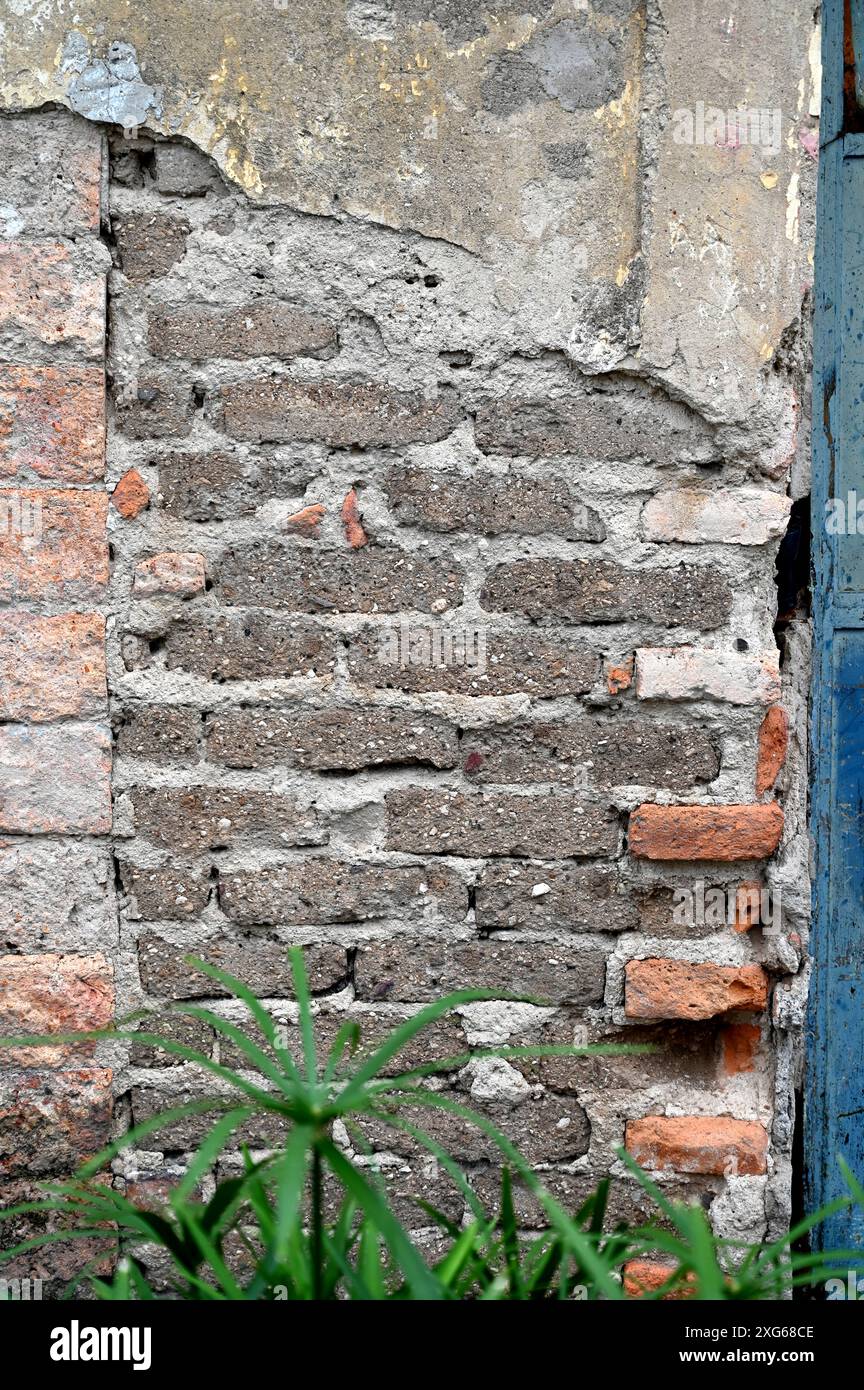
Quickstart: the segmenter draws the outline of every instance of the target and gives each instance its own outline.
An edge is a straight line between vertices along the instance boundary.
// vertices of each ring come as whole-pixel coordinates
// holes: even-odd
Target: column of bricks
[[[117,942],[111,859],[110,735],[107,717],[104,604],[109,568],[106,524],[104,363],[107,248],[99,241],[102,133],[85,122],[61,112],[6,119],[0,125],[0,157],[5,171],[0,252],[0,1033],[6,1036],[87,1030],[105,1026],[113,1019],[113,955]],[[32,1194],[32,1180],[66,1173],[108,1141],[113,1077],[93,1045],[0,1049],[0,1201],[4,1206]],[[22,1274],[64,1276],[69,1256],[39,1256]]]

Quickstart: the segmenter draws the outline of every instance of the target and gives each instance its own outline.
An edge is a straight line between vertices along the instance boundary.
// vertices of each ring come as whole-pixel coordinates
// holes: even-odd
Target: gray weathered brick
[[[443,532],[462,531],[493,535],[511,533],[532,535],[550,533],[576,540],[601,541],[606,538],[606,529],[596,511],[585,504],[563,483],[557,480],[479,474],[471,478],[413,468],[392,471],[387,480],[388,497],[399,522]]]
[[[371,546],[352,552],[325,550],[314,544],[260,542],[224,551],[217,567],[220,594],[226,603],[288,609],[295,612],[324,613],[331,610],[353,612],[394,612],[413,609],[429,612],[434,605],[458,606],[462,597],[462,570],[449,559],[431,560],[397,548]]]
[[[170,375],[146,372],[140,375],[130,391],[118,392],[115,398],[115,413],[117,425],[121,432],[136,440],[169,437],[184,437],[190,433],[194,404],[191,382]]]
[[[160,358],[185,358],[198,361],[213,358],[237,359],[264,356],[291,358],[298,356],[319,356],[335,347],[336,333],[334,326],[320,315],[276,299],[261,299],[239,307],[217,312],[202,305],[176,306],[151,314],[148,327],[148,345],[152,354]]]
[[[492,570],[480,599],[484,609],[520,612],[534,619],[566,620],[572,623],[605,623],[640,620],[667,627],[680,626],[708,629],[720,626],[730,615],[732,594],[728,581],[713,569],[703,566],[628,570],[609,560],[563,560],[546,558],[522,560],[503,564]]]
[[[715,742],[703,730],[641,719],[604,720],[578,719],[552,724],[523,724],[503,729],[467,731],[460,746],[464,771],[477,783],[522,784],[529,782],[554,782],[603,787],[638,784],[668,788],[686,787],[712,781],[720,770],[720,756]]]
[[[198,736],[201,720],[199,712],[195,709],[167,706],[150,705],[128,707],[117,733],[117,751],[119,755],[158,763],[193,762],[198,760]]]
[[[410,788],[387,793],[388,848],[421,854],[446,854],[460,856],[527,856],[553,859],[613,855],[617,849],[619,831],[617,818],[605,802],[563,793],[523,795],[501,793],[488,795]]]
[[[205,452],[172,452],[158,457],[160,506],[169,514],[190,521],[219,521],[253,513],[269,498],[302,498],[312,472],[295,463],[253,460],[223,449]]]
[[[418,393],[404,392],[372,382],[328,382],[306,383],[285,378],[277,379],[266,378],[222,387],[224,429],[231,437],[244,440],[281,442],[302,441],[323,443],[335,447],[391,446],[408,443],[430,443],[444,438],[453,429],[459,417],[458,401],[450,394],[427,400]]]
[[[212,885],[206,872],[173,864],[166,867],[148,868],[121,861],[120,866],[121,879],[124,890],[132,899],[130,917],[163,920],[185,920],[200,913],[207,904]]]
[[[601,1002],[605,984],[605,954],[600,950],[517,937],[507,941],[478,940],[461,942],[405,937],[365,943],[358,948],[355,964],[355,983],[358,999],[367,1002],[423,1002],[458,989],[473,988],[527,997],[544,1004],[584,1006]]]
[[[199,958],[242,981],[260,997],[294,997],[293,978],[288,957],[289,944],[255,935],[220,936],[185,947],[177,946],[152,933],[146,933],[139,939],[139,961],[142,981],[146,990],[155,997],[186,999],[226,996],[229,992],[208,976],[187,964],[187,956]],[[335,945],[310,945],[302,948],[312,991],[318,993],[334,990],[348,978],[346,949]]]
[[[687,461],[707,461],[717,455],[712,428],[683,404],[642,394],[597,392],[590,395],[553,400],[509,399],[486,402],[477,410],[475,436],[480,449],[491,454],[556,457],[570,455],[603,461],[629,461],[637,456],[654,462]]]
[[[600,657],[585,645],[551,632],[484,629],[485,659],[482,668],[476,664],[432,665],[421,659],[417,625],[412,623],[408,636],[408,653],[414,650],[416,659],[402,661],[401,644],[397,663],[391,659],[392,636],[399,636],[396,628],[368,628],[351,636],[348,655],[349,671],[356,684],[366,687],[401,689],[412,693],[443,692],[481,696],[524,693],[538,698],[585,694],[594,684],[600,673]],[[463,647],[476,652],[473,629]],[[425,649],[431,650],[430,628],[425,629]]]
[[[468,909],[468,887],[453,874],[434,863],[428,866],[402,866],[348,863],[322,858],[312,858],[299,863],[223,871],[219,879],[219,903],[228,917],[241,925],[313,926],[370,921],[390,917],[403,921],[422,920],[438,913],[457,921],[465,920]]]
[[[136,212],[125,212],[112,217],[112,228],[115,235],[121,268],[130,282],[139,283],[164,276],[185,254],[187,237],[190,231],[190,224],[184,219],[162,213]]]
[[[324,628],[307,621],[256,613],[233,613],[223,617],[179,620],[172,624],[164,640],[166,664],[169,670],[183,670],[217,681],[299,677],[314,674],[320,677],[332,674],[336,653],[336,637]]]
[[[352,771],[384,765],[426,765],[439,768],[452,768],[459,762],[459,751],[456,728],[440,719],[393,709],[361,709],[339,707],[303,713],[297,710],[231,709],[212,715],[207,722],[207,759],[237,768],[258,768],[282,764],[327,771]]]
[[[570,865],[533,865],[517,862],[491,862],[482,869],[476,888],[476,926],[483,931],[518,929],[615,932],[636,929],[640,922],[633,898],[622,892],[617,867],[606,864]]]
[[[242,791],[203,786],[192,786],[180,789],[136,787],[131,792],[136,827],[140,835],[174,853],[203,851],[208,848],[226,847],[248,838],[287,845],[318,845],[327,842],[327,832],[321,827],[315,809],[301,810],[292,797],[259,791]]]

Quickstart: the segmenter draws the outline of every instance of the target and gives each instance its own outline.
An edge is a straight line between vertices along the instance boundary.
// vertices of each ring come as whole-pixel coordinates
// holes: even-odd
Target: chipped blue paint
[[[864,135],[843,133],[843,0],[827,0],[823,8],[823,103],[819,181],[813,384],[814,662],[811,738],[813,752],[812,813],[815,866],[812,948],[813,976],[808,1015],[805,1108],[806,1193],[808,1209],[818,1207],[846,1193],[837,1158],[841,1154],[860,1178],[864,1178],[864,535],[835,533],[826,523],[831,500],[838,499],[846,517],[851,493],[864,502]],[[842,1210],[826,1220],[817,1239],[822,1248],[864,1249],[864,1212]],[[864,0],[853,0],[856,33],[864,35]]]

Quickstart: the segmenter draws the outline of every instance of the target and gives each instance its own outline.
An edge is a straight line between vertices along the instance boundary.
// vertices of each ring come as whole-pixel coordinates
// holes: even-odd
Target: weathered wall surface
[[[206,995],[210,985],[182,962],[190,947],[242,975],[291,1020],[284,944],[304,943],[326,1027],[354,1012],[372,1031],[444,989],[471,983],[534,995],[544,1006],[472,1006],[433,1042],[437,1051],[496,1041],[651,1039],[652,1056],[525,1065],[477,1063],[446,1082],[497,1117],[568,1202],[587,1192],[624,1143],[672,1189],[698,1195],[726,1233],[756,1238],[786,1222],[808,900],[805,766],[806,626],[784,561],[778,649],[775,560],[793,500],[806,495],[806,367],[801,325],[809,280],[818,66],[810,6],[783,0],[731,17],[720,4],[526,1],[495,16],[469,1],[252,5],[239,30],[235,7],[164,4],[66,7],[19,0],[0,30],[3,257],[0,267],[4,485],[49,490],[51,538],[26,554],[11,530],[0,549],[1,772],[5,1030],[69,1016],[49,1003],[72,980],[116,977],[117,1009]],[[114,1060],[115,1125],[143,1117],[203,1084],[191,1068],[160,1066],[143,1049]],[[108,1120],[88,1072],[47,1132],[73,1136],[47,1147],[56,1170],[97,1139]],[[0,1156],[8,1181],[30,1173],[20,1090],[47,1084],[27,1057],[7,1073]],[[100,659],[103,618],[114,742],[113,833],[103,818]],[[116,1181],[162,1180],[195,1136],[180,1132],[165,1149],[125,1160]],[[441,1188],[427,1160],[388,1145],[386,1163],[402,1195]],[[475,1134],[443,1134],[484,1193],[494,1181],[492,1157]],[[101,428],[102,281],[108,258],[107,521]],[[741,892],[747,883],[767,889],[760,920]],[[710,889],[722,888],[732,921],[712,917]],[[615,1210],[639,1208],[623,1181]],[[751,123],[717,118],[742,107]]]

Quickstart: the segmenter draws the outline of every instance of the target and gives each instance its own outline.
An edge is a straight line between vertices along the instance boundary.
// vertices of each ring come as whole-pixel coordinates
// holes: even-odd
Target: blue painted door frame
[[[815,295],[813,417],[814,653],[812,717],[812,827],[815,855],[814,910],[812,941],[813,970],[807,1032],[805,1115],[806,1192],[808,1209],[822,1205],[845,1192],[837,1155],[864,1181],[864,505],[861,535],[857,534],[856,497],[864,504],[864,132],[856,97],[864,88],[864,0],[822,0],[823,105],[821,123]],[[864,1249],[864,1212],[838,1212],[825,1223],[820,1242],[826,1248]],[[845,532],[826,524],[831,499],[838,499],[847,524]],[[862,58],[852,69],[849,62],[854,44]]]

